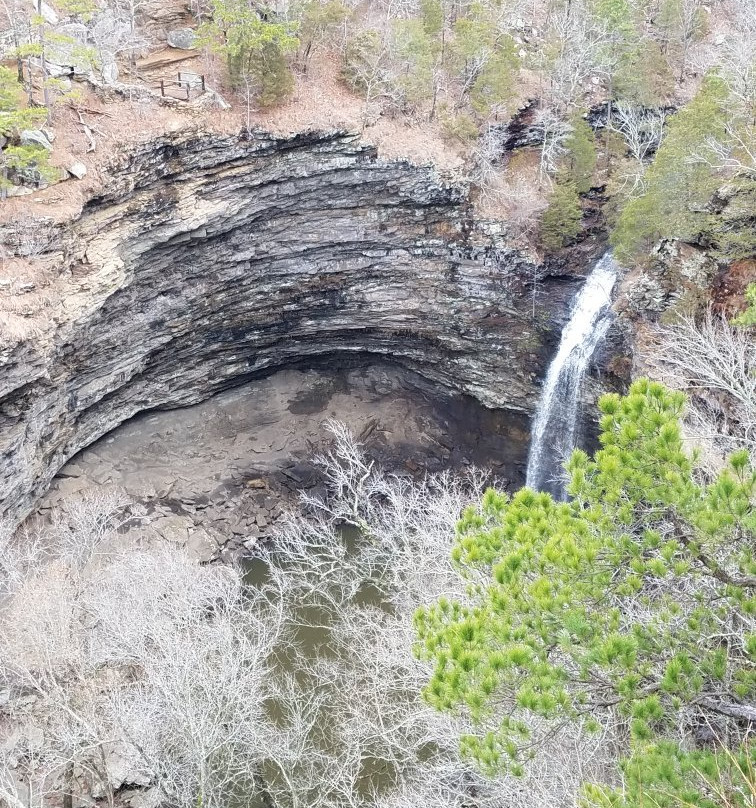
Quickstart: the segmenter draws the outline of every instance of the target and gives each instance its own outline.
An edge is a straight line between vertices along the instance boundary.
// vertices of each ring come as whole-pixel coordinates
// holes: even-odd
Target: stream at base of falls
[[[548,369],[533,425],[526,484],[535,490],[546,491],[560,499],[565,496],[562,466],[575,447],[579,408],[580,387],[589,363],[598,345],[606,334],[612,320],[611,295],[617,279],[618,266],[610,252],[606,253],[596,264],[573,302],[570,318],[563,331],[557,352]]]

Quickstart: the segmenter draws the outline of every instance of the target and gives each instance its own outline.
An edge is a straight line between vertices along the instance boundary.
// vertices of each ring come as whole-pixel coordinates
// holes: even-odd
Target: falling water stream
[[[574,300],[570,318],[562,333],[559,348],[549,367],[533,425],[527,472],[527,485],[535,490],[551,492],[556,498],[563,498],[564,492],[561,465],[575,446],[580,386],[589,362],[599,343],[606,333],[612,319],[611,294],[617,278],[617,264],[608,251],[597,263]]]

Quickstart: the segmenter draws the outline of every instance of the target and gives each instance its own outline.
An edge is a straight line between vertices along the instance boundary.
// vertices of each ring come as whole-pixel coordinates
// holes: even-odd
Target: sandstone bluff
[[[0,352],[0,515],[15,521],[27,514],[64,461],[139,411],[196,403],[219,391],[296,362],[336,361],[343,355],[387,358],[444,389],[470,394],[489,407],[532,413],[548,354],[580,278],[555,268],[551,274],[505,245],[495,226],[475,222],[466,188],[442,178],[430,168],[380,160],[375,150],[342,131],[279,138],[260,133],[245,138],[193,133],[171,134],[134,148],[114,162],[99,196],[88,201],[78,218],[56,229],[56,294],[43,323],[31,337],[4,346]],[[535,317],[530,304],[538,276]]]

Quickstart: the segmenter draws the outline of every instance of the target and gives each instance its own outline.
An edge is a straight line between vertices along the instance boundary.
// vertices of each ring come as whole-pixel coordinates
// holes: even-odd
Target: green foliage
[[[16,72],[9,68],[0,66],[0,136],[11,137],[23,129],[29,128],[42,122],[45,117],[45,111],[37,108],[22,108],[20,104],[21,89],[18,83]]]
[[[341,26],[350,14],[349,8],[340,0],[327,0],[323,3],[318,0],[307,0],[294,10],[296,15],[300,21],[300,27],[299,32],[302,39],[318,37],[336,27]]]
[[[586,193],[592,186],[592,180],[597,160],[596,147],[593,131],[585,119],[581,116],[574,116],[571,122],[572,130],[564,143],[567,153],[564,169],[567,181],[573,182],[578,193]]]
[[[47,151],[43,148],[18,145],[18,135],[22,130],[42,123],[46,116],[45,110],[36,108],[22,108],[20,104],[21,89],[18,84],[16,72],[0,65],[0,134],[10,141],[0,152],[0,190],[7,190],[12,184],[11,175],[30,176],[47,179],[55,172],[49,167]]]
[[[246,61],[246,67],[239,68],[239,74],[244,75],[247,71],[257,82],[257,95],[258,103],[263,107],[271,106],[287,98],[292,94],[294,87],[294,78],[286,57],[286,51],[282,44],[282,40],[277,37],[272,40],[263,42],[260,47],[250,53]],[[287,49],[294,49],[295,45],[291,44]]]
[[[555,251],[571,242],[580,232],[582,213],[577,187],[574,182],[559,180],[555,185],[547,207],[542,215],[540,229],[540,240],[544,249],[549,252]]]
[[[338,32],[352,12],[341,0],[327,0],[323,3],[318,0],[305,0],[291,10],[299,23],[299,36],[304,48],[304,59],[307,60],[313,47],[317,43],[326,42]]]
[[[745,450],[735,453],[717,479],[704,484],[684,446],[679,423],[686,397],[657,383],[639,379],[626,396],[606,395],[600,400],[601,447],[592,460],[580,450],[568,462],[570,503],[556,503],[549,494],[523,489],[512,497],[489,489],[478,508],[470,508],[461,519],[452,559],[471,583],[466,603],[443,600],[416,613],[417,654],[435,665],[424,696],[438,710],[463,710],[479,730],[463,737],[461,751],[488,773],[521,770],[530,743],[529,718],[551,722],[620,719],[630,731],[625,775],[637,794],[649,787],[674,790],[672,802],[634,801],[604,790],[607,801],[591,803],[608,806],[707,806],[691,799],[696,788],[692,765],[712,760],[687,756],[673,742],[688,725],[686,716],[698,714],[713,727],[722,728],[726,709],[746,715],[756,695],[754,620],[756,613],[756,473]],[[734,756],[741,752],[737,723],[726,726]],[[721,642],[724,627],[737,627],[729,642]]]
[[[592,0],[589,5],[593,18],[604,28],[612,33],[597,48],[597,57],[599,62],[606,66],[612,95],[621,98],[627,91],[625,86],[631,76],[635,82],[642,81],[646,74],[647,66],[638,59],[638,54],[643,48],[643,40],[640,35],[638,22],[636,18],[636,8],[627,0]]]
[[[386,55],[381,38],[378,32],[373,30],[361,31],[351,39],[346,46],[343,59],[342,76],[345,81],[352,89],[365,93],[367,102],[381,93],[386,80],[386,73],[384,64]]]
[[[619,260],[629,262],[637,255],[648,250],[659,238],[678,238],[693,241],[704,229],[711,227],[711,215],[706,207],[721,181],[707,164],[690,159],[692,155],[705,149],[709,138],[725,139],[727,91],[722,81],[710,75],[704,82],[698,93],[691,102],[670,119],[666,136],[645,176],[646,191],[640,196],[631,200],[623,210],[611,235],[611,240]]]
[[[85,22],[89,22],[99,9],[97,4],[91,0],[56,0],[55,5],[60,12],[72,17],[78,18]]]
[[[436,37],[442,33],[445,21],[443,6],[441,0],[420,0],[420,10],[422,23],[427,33],[432,36]]]
[[[674,95],[675,83],[674,76],[658,42],[648,39],[640,39],[630,44],[626,49],[614,72],[612,83],[615,98],[635,106],[661,106]]]
[[[405,20],[396,22],[393,29],[393,54],[399,68],[394,84],[400,95],[400,105],[412,108],[431,98],[433,93],[433,71],[436,59],[436,48],[434,39],[430,36],[422,22],[418,20]]]
[[[40,147],[13,145],[8,145],[0,153],[0,190],[5,191],[15,184],[10,180],[14,175],[21,182],[18,184],[36,184],[42,182],[49,182],[57,179],[60,172],[49,164],[49,155],[46,149]]]
[[[365,31],[352,38],[345,49],[343,75],[346,81],[354,88],[364,93],[368,101],[380,96],[396,108],[406,112],[419,110],[435,96],[436,71],[439,55],[439,44],[419,19],[408,19],[394,22],[390,29],[382,34],[377,31]]]
[[[685,67],[687,52],[691,44],[701,39],[706,32],[707,22],[707,16],[702,4],[696,4],[686,0],[662,0],[658,15],[655,21],[656,26],[666,47],[666,52],[680,62],[680,77],[682,78]]]
[[[253,83],[259,103],[266,106],[282,100],[292,93],[294,82],[286,56],[298,47],[299,41],[295,35],[296,25],[285,22],[270,22],[261,18],[256,10],[243,0],[212,0],[212,20],[199,29],[199,41],[212,47],[226,58],[232,82],[236,88],[244,86],[249,82]]]
[[[727,262],[756,256],[756,230],[753,225],[753,212],[756,208],[756,174],[749,176],[745,174],[735,176],[725,187],[718,189],[715,201],[715,215],[711,216],[702,239],[709,247],[711,252],[719,259]],[[723,196],[725,201],[722,207],[716,204]]]
[[[516,53],[513,41],[508,38],[498,44],[495,56],[488,60],[483,66],[474,81],[469,93],[470,101],[474,110],[482,115],[486,115],[512,98],[513,92],[515,69],[517,65]]]
[[[593,0],[589,5],[593,17],[605,25],[614,35],[615,41],[624,42],[635,39],[637,35],[634,6],[627,0]]]
[[[479,135],[479,129],[478,125],[472,116],[465,113],[461,113],[454,115],[450,115],[445,107],[439,110],[439,118],[441,123],[444,136],[450,139],[455,139],[463,142],[470,141],[474,141]]]
[[[734,324],[745,327],[756,326],[756,283],[747,286],[745,295],[748,306],[745,311],[734,320]]]
[[[463,84],[462,95],[468,97],[474,110],[484,116],[510,99],[513,92],[514,75],[518,64],[515,44],[512,38],[499,30],[494,20],[488,18],[480,5],[473,4],[470,15],[457,19],[453,29],[452,62],[458,71]]]
[[[756,795],[756,778],[754,770],[756,749],[745,744],[734,752],[725,749],[689,751],[669,741],[651,745],[634,754],[623,766],[625,785],[623,790],[591,785],[587,787],[580,808],[679,808],[752,808]]]

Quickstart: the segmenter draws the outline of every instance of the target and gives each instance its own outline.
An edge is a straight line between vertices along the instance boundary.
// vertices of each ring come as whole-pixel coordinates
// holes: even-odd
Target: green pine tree
[[[555,185],[548,206],[542,215],[540,229],[540,243],[547,252],[553,252],[563,247],[575,239],[580,232],[582,213],[577,187],[573,181],[559,179]]]
[[[564,174],[575,186],[578,193],[586,193],[592,186],[593,174],[596,166],[597,158],[595,139],[593,131],[587,122],[581,115],[573,117],[571,122],[572,130],[564,143],[567,153],[564,168]]]
[[[304,2],[294,6],[292,10],[294,16],[299,22],[299,38],[301,42],[301,61],[306,69],[313,49],[317,44],[327,43],[337,35],[350,15],[350,9],[340,0],[327,0],[323,3],[318,0],[304,0]]]
[[[395,22],[393,29],[393,56],[399,68],[395,83],[401,94],[403,105],[410,109],[416,108],[423,103],[432,99],[434,92],[434,68],[437,56],[436,40],[428,33],[426,28],[420,20],[404,20]]]
[[[648,251],[659,238],[675,238],[693,240],[713,223],[707,206],[713,194],[722,182],[706,163],[693,161],[690,156],[705,149],[709,137],[720,140],[726,138],[725,126],[727,118],[727,91],[723,82],[715,76],[708,76],[693,100],[669,120],[666,137],[656,154],[644,177],[645,192],[628,203],[623,210],[611,235],[611,240],[619,260],[630,262],[638,255]]]
[[[534,718],[542,733],[551,723],[580,722],[589,731],[608,721],[626,727],[624,791],[596,785],[587,789],[585,805],[607,808],[745,808],[753,798],[753,750],[748,748],[748,726],[756,717],[756,557],[756,472],[746,451],[737,451],[717,478],[705,484],[683,442],[680,421],[686,397],[649,380],[638,380],[624,397],[613,394],[601,398],[601,447],[592,458],[577,450],[568,462],[571,502],[557,503],[547,494],[523,489],[512,497],[490,489],[478,507],[468,509],[460,522],[452,559],[471,583],[468,602],[441,601],[416,613],[417,653],[435,666],[424,697],[439,710],[462,710],[479,730],[462,737],[461,752],[487,772],[523,772],[531,744],[539,742],[530,732]],[[695,751],[689,719],[692,714],[721,734],[718,749]]]
[[[745,295],[747,304],[746,310],[735,319],[734,323],[740,326],[747,327],[756,326],[756,283],[748,285]]]
[[[286,57],[299,46],[295,23],[281,22],[272,22],[262,18],[256,9],[243,0],[213,0],[212,19],[199,28],[199,41],[210,46],[225,57],[233,85],[238,89],[252,84],[259,103],[264,107],[285,99],[293,91],[294,79]]]
[[[427,33],[431,36],[437,37],[442,33],[445,21],[443,3],[439,0],[420,0],[420,17]]]
[[[468,98],[473,109],[481,115],[485,116],[512,97],[514,85],[514,78],[518,64],[515,44],[511,37],[501,31],[495,20],[486,14],[486,10],[481,4],[473,4],[468,16],[461,17],[455,22],[451,62],[456,70],[462,86],[461,99]]]
[[[674,96],[675,83],[674,76],[663,53],[659,43],[649,39],[642,38],[631,43],[624,52],[622,60],[617,64],[612,77],[612,88],[615,98],[635,106],[662,106]]]
[[[656,26],[661,36],[669,60],[676,63],[679,81],[683,81],[688,60],[688,56],[691,46],[705,36],[707,24],[707,16],[702,3],[691,0],[662,0],[660,4],[659,13],[655,21]]]

